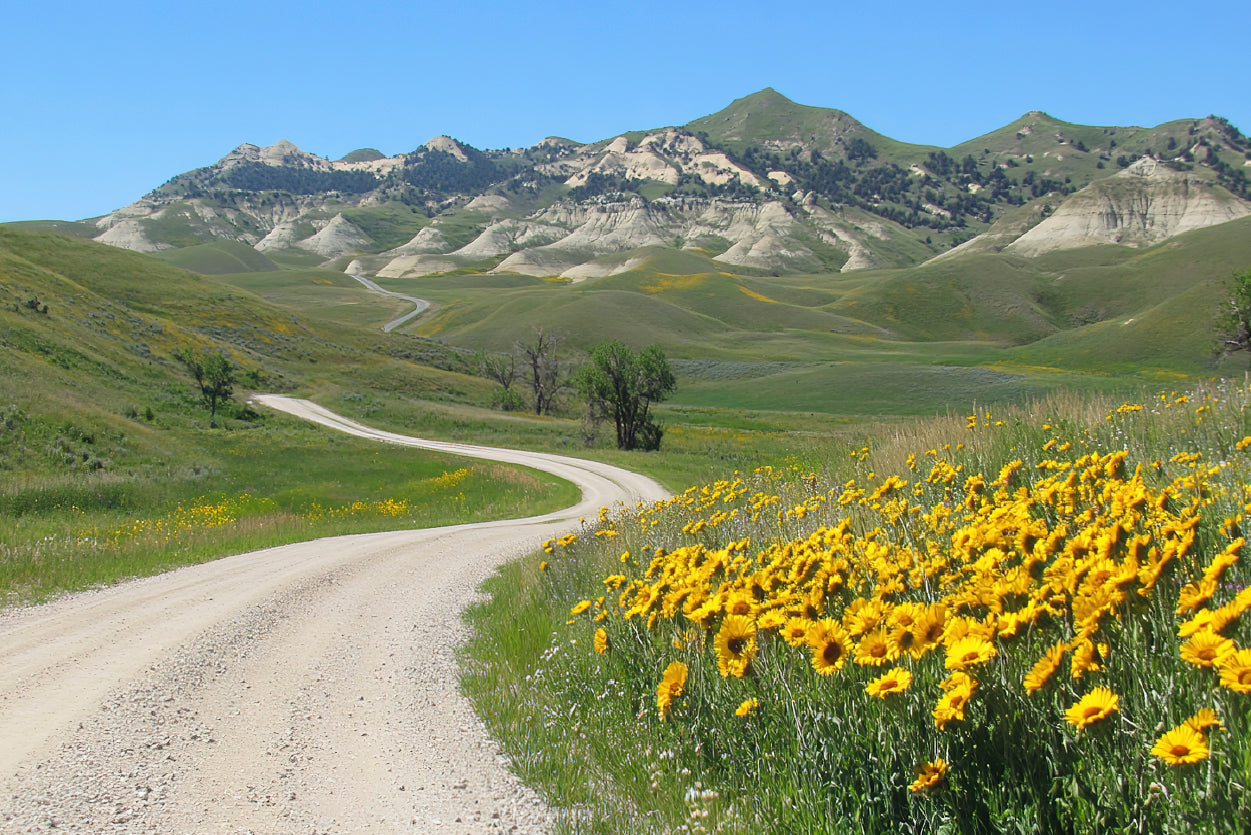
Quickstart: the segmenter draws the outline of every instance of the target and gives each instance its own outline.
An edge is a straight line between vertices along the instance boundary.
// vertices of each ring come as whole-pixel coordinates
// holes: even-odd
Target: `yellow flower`
[[[857,598],[844,611],[843,623],[850,635],[861,635],[870,631],[876,626],[883,616],[883,608],[881,600],[869,600],[862,598]]]
[[[750,698],[741,703],[735,711],[736,717],[747,717],[753,715],[758,710],[760,703],[758,699]]]
[[[787,620],[781,634],[786,643],[792,647],[799,648],[807,645],[807,638],[809,630],[814,623],[807,618],[793,617]]]
[[[1235,646],[1232,640],[1223,637],[1207,629],[1200,629],[1191,638],[1181,645],[1180,654],[1183,660],[1195,666],[1207,668],[1219,665],[1224,657],[1235,651]]]
[[[1074,705],[1067,710],[1065,715],[1068,722],[1081,729],[1095,722],[1103,719],[1119,709],[1119,697],[1106,687],[1097,687],[1085,695]]]
[[[908,652],[915,657],[920,657],[927,650],[938,645],[941,640],[947,621],[946,607],[941,605],[929,606],[911,627],[912,640]]]
[[[1211,727],[1216,727],[1221,730],[1225,729],[1217,717],[1213,708],[1209,707],[1205,707],[1196,712],[1196,714],[1182,724],[1198,732],[1202,733]]]
[[[921,764],[916,769],[916,779],[908,788],[913,794],[927,794],[941,787],[947,773],[948,767],[943,759],[939,758],[934,761]]]
[[[865,691],[870,695],[885,699],[887,695],[903,692],[908,689],[912,682],[912,673],[904,668],[897,667],[890,670],[868,684]]]
[[[723,677],[733,675],[740,678],[745,675],[757,651],[756,625],[752,617],[739,615],[727,615],[714,641],[719,671]]]
[[[1073,652],[1070,662],[1070,669],[1071,677],[1075,680],[1081,679],[1085,673],[1103,670],[1100,662],[1109,650],[1106,644],[1096,644],[1087,637],[1079,636],[1070,646]]]
[[[675,661],[670,663],[666,669],[661,682],[657,686],[657,699],[658,715],[661,720],[666,719],[672,701],[681,697],[686,682],[688,671],[687,666],[681,662]]]
[[[962,670],[974,665],[986,662],[997,655],[997,651],[992,643],[980,637],[969,635],[959,639],[948,647],[945,664],[947,669]]]
[[[1061,641],[1052,646],[1025,676],[1023,684],[1028,695],[1032,695],[1046,684],[1058,668],[1066,649],[1065,643]]]
[[[724,605],[724,611],[727,615],[754,616],[757,612],[758,607],[754,599],[749,595],[743,592],[735,592],[729,596]]]
[[[591,607],[591,601],[588,599],[584,599],[575,605],[570,611],[570,615],[577,615],[582,613]]]
[[[862,637],[857,647],[855,660],[857,664],[869,666],[880,666],[899,657],[899,650],[897,645],[890,641],[883,628],[876,628]]]
[[[1209,747],[1203,734],[1186,723],[1167,732],[1157,740],[1150,753],[1171,766],[1197,763],[1209,756]]]
[[[807,632],[807,642],[812,651],[812,665],[817,674],[830,675],[842,668],[849,653],[849,637],[841,625],[833,619],[822,619],[811,624]]]
[[[597,653],[602,655],[608,650],[608,638],[606,630],[601,627],[596,630],[593,641],[594,648]]]
[[[1251,649],[1240,649],[1223,657],[1219,665],[1220,679],[1221,685],[1235,692],[1245,694],[1251,694]]]
[[[936,726],[941,730],[945,730],[948,724],[955,721],[963,721],[965,717],[965,708],[975,689],[976,683],[972,681],[970,684],[957,686],[947,690],[940,698],[932,713]]]

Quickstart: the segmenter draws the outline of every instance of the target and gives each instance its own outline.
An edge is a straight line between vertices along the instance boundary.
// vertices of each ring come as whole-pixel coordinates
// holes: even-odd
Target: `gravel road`
[[[580,504],[542,517],[431,529],[330,538],[238,555],[34,607],[0,612],[0,832],[273,833],[535,833],[549,830],[552,818],[538,797],[517,781],[457,686],[456,649],[466,635],[459,615],[497,565],[596,516],[600,506],[666,495],[653,481],[615,467],[558,456],[427,441],[369,429],[306,402],[264,394],[259,403],[365,437],[527,465],[567,478],[584,491]]]

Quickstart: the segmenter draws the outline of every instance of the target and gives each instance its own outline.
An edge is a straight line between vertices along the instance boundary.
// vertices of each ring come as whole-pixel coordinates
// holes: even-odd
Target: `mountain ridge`
[[[243,143],[212,165],[178,175],[136,202],[96,219],[99,241],[148,253],[230,239],[301,266],[349,260],[354,268],[392,277],[451,272],[506,272],[577,280],[609,273],[630,260],[616,257],[654,245],[701,252],[727,265],[766,272],[819,272],[908,266],[968,248],[1001,250],[1030,235],[1016,250],[1035,253],[1101,243],[1140,245],[1168,238],[1170,229],[1221,222],[1251,213],[1251,141],[1219,117],[1176,120],[1151,128],[1082,126],[1034,110],[1001,128],[946,149],[897,141],[876,132],[841,110],[797,104],[770,87],[684,125],[630,132],[588,144],[550,136],[530,148],[482,150],[448,136],[435,136],[413,151],[389,157],[367,148],[331,162],[284,140],[264,147]],[[1114,182],[1126,201],[1147,207],[1137,211],[1142,234],[1128,235],[1113,211],[1102,222],[1093,208]],[[1155,214],[1153,193],[1169,177],[1203,206],[1168,201],[1168,213],[1188,219],[1180,225]],[[1144,161],[1171,175],[1135,180],[1119,175]],[[1024,215],[1018,209],[1042,197],[1045,206]],[[1087,220],[1066,225],[1054,220],[1083,212]],[[1092,187],[1067,211],[1062,207]]]

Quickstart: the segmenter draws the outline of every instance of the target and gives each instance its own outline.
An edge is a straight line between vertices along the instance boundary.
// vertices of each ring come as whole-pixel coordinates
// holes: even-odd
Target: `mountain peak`
[[[770,104],[773,103],[795,105],[795,102],[779,92],[774,87],[766,87],[736,101]]]
[[[429,150],[435,150],[444,152],[456,157],[459,161],[464,162],[468,161],[468,156],[462,144],[456,140],[446,135],[440,135],[431,139],[425,143],[425,147]]]
[[[839,153],[840,142],[846,135],[864,133],[868,136],[877,136],[866,129],[855,119],[841,110],[798,104],[769,86],[762,90],[734,101],[721,111],[691,122],[686,127],[694,132],[704,132],[715,142],[725,144],[734,149],[754,144],[781,148],[798,146],[826,153]]]

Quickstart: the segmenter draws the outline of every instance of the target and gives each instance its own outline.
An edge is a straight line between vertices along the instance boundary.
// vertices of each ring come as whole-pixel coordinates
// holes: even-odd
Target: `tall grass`
[[[31,603],[59,594],[249,550],[332,535],[415,528],[532,515],[571,505],[578,495],[571,485],[539,471],[377,444],[310,428],[277,428],[204,433],[201,463],[174,469],[145,468],[127,476],[101,472],[13,478],[0,489],[0,604]]]
[[[1251,467],[1246,388],[1219,386],[1130,404],[1061,396],[1025,407],[912,423],[796,463],[734,474],[651,507],[605,509],[599,522],[512,566],[488,587],[494,597],[470,616],[477,635],[468,651],[464,684],[524,775],[568,811],[564,828],[578,832],[960,832],[1241,831],[1251,812],[1251,596],[1244,544]]]

